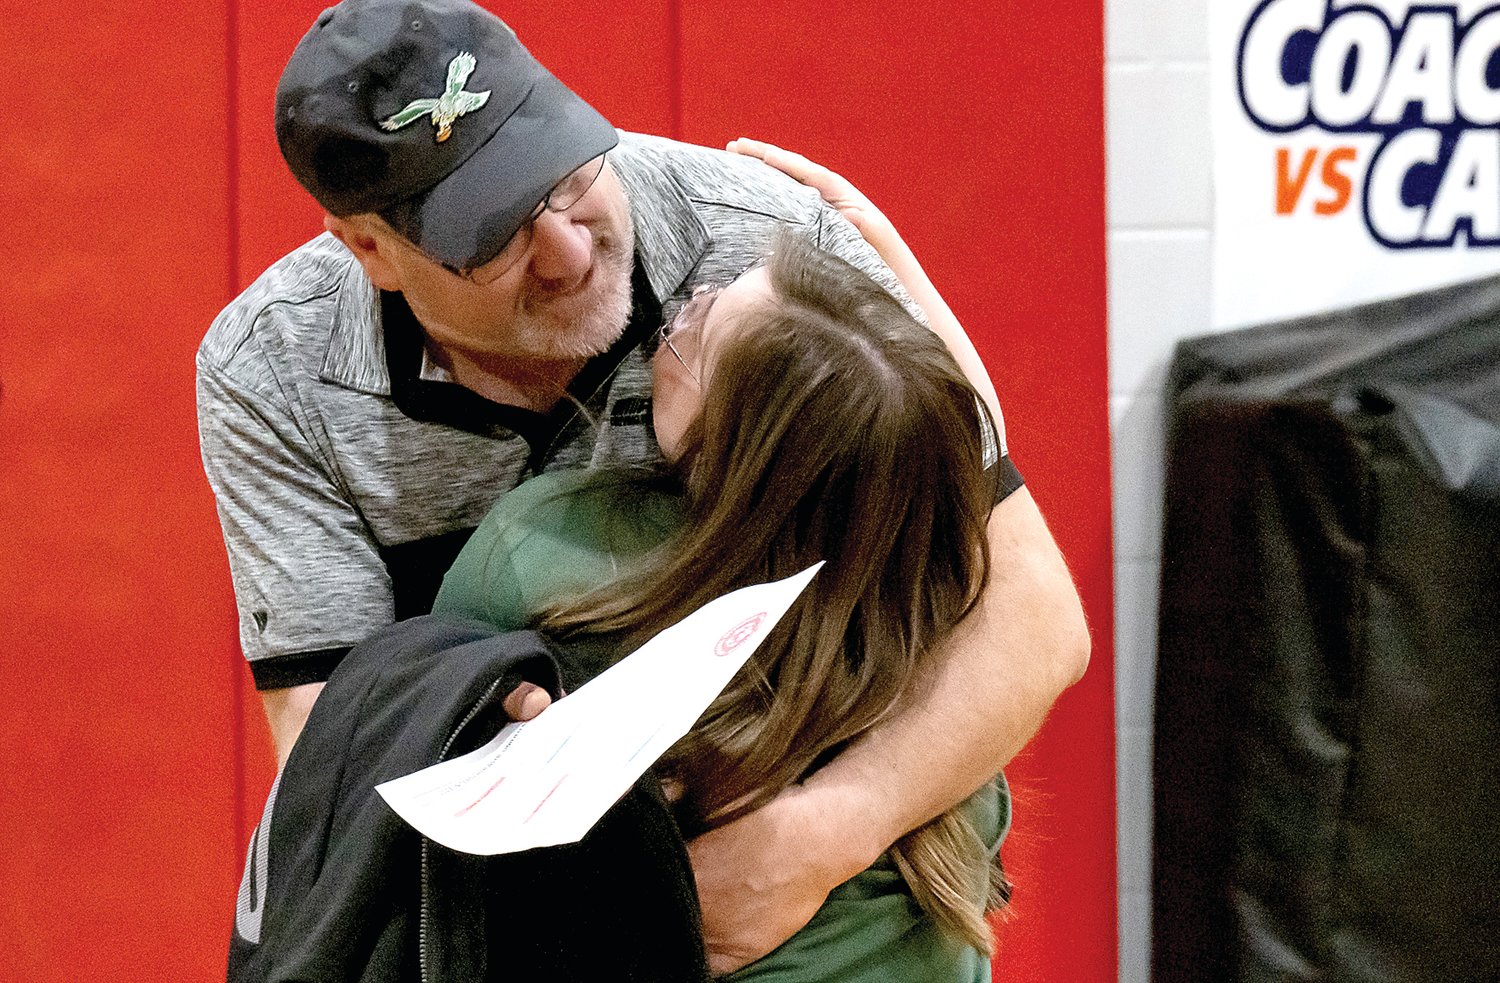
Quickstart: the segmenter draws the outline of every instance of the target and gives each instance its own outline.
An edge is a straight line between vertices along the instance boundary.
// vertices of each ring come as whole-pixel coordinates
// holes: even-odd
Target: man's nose
[[[534,222],[530,264],[530,271],[534,277],[557,285],[559,289],[566,290],[577,284],[588,272],[592,263],[593,243],[592,233],[586,225],[572,221],[567,214],[545,210]]]

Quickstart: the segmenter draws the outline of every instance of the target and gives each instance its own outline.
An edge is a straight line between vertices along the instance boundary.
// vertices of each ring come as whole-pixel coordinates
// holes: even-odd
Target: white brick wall
[[[1120,983],[1146,983],[1149,977],[1150,901],[1151,753],[1157,587],[1160,559],[1164,371],[1176,340],[1210,331],[1212,198],[1209,106],[1207,0],[1106,0],[1110,394],[1114,469],[1114,494],[1119,885]]]

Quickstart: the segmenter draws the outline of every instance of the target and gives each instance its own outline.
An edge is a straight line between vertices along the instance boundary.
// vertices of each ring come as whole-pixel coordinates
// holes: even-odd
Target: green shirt
[[[433,611],[478,618],[507,631],[527,627],[538,611],[552,601],[588,590],[629,569],[647,553],[665,542],[684,520],[681,499],[666,490],[624,478],[616,480],[595,472],[554,472],[531,479],[505,495],[481,523],[445,577]],[[927,983],[984,983],[990,979],[990,964],[976,949],[943,933],[920,908],[888,856],[834,890],[808,925],[769,955],[727,977],[735,983],[881,983],[912,980]],[[1009,795],[1002,776],[975,793],[963,806],[993,854],[1010,825]],[[588,677],[604,666],[583,666],[563,674]]]

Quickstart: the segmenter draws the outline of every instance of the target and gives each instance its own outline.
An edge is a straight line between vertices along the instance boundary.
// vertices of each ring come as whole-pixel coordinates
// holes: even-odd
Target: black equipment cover
[[[1500,464],[1500,278],[1322,316],[1187,341],[1178,347],[1171,374],[1154,763],[1153,981],[1500,981]]]

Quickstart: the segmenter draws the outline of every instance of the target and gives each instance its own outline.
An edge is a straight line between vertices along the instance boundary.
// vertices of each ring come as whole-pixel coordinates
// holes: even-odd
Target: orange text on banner
[[[1276,154],[1276,211],[1278,215],[1292,215],[1301,199],[1318,157],[1318,149],[1309,149],[1302,154],[1295,177],[1291,172],[1291,149],[1278,147]],[[1346,146],[1330,149],[1323,160],[1320,176],[1323,185],[1333,196],[1314,201],[1314,210],[1317,215],[1330,216],[1341,212],[1351,200],[1353,187],[1352,179],[1340,169],[1340,165],[1356,159],[1355,148]]]

